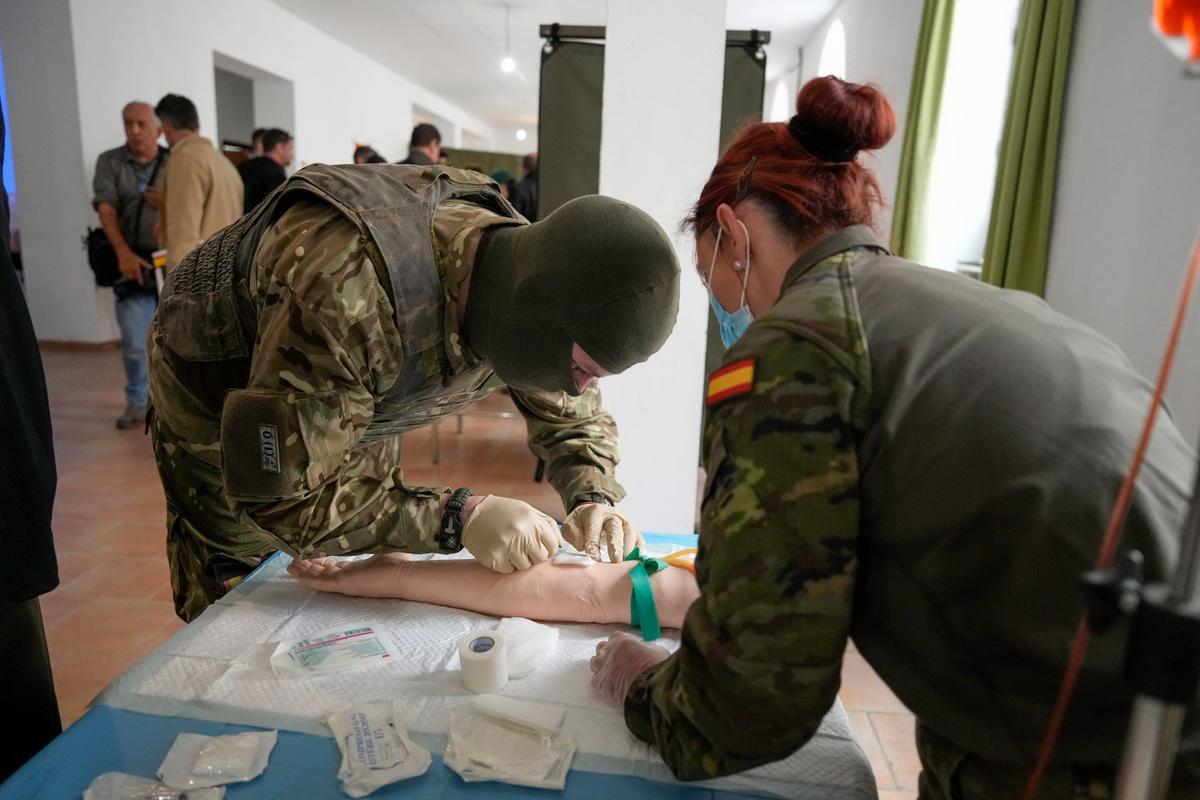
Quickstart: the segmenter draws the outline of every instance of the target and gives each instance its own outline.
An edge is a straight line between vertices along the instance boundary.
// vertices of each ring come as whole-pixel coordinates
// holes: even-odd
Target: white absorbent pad
[[[497,619],[466,611],[406,601],[350,597],[307,589],[285,572],[289,559],[281,554],[267,562],[258,573],[112,683],[97,702],[140,712],[191,717],[329,736],[321,715],[353,704],[397,700],[405,707],[409,732],[416,742],[439,753],[444,750],[452,713],[468,708],[472,695],[462,687],[457,646],[466,632],[497,627]],[[657,781],[675,780],[652,747],[635,738],[625,726],[623,711],[591,690],[589,662],[598,643],[623,625],[554,624],[558,643],[530,675],[510,681],[497,693],[504,697],[557,706],[566,711],[558,737],[578,744],[572,768],[588,771],[634,775]],[[874,798],[875,784],[868,762],[852,736],[844,709],[837,702],[810,742],[787,759],[701,785],[792,798]],[[378,632],[398,656],[341,672],[282,677],[273,672],[270,661],[281,641],[299,640],[333,630],[366,627]],[[656,643],[672,651],[678,647],[679,631],[669,631]]]

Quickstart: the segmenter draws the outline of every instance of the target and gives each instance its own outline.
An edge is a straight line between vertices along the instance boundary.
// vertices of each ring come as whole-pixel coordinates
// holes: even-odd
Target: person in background
[[[195,106],[187,97],[167,93],[154,108],[171,153],[164,170],[158,240],[167,251],[166,268],[171,269],[189,252],[213,233],[230,224],[242,214],[244,197],[242,181],[232,163],[215,149],[211,141],[199,135],[199,120]]]
[[[54,589],[59,583],[51,523],[56,484],[56,471],[51,424],[44,374],[33,326],[8,250],[9,215],[6,191],[0,186],[0,441],[0,508],[3,512],[0,539],[7,555],[0,563],[0,639],[7,649],[0,691],[0,716],[9,721],[10,733],[0,751],[0,783],[62,731],[38,597]],[[0,106],[0,163],[3,159],[4,117]]]
[[[512,202],[516,186],[516,183],[511,173],[504,169],[499,169],[491,173],[490,177],[499,185],[501,194],[506,199]]]
[[[365,145],[361,145],[356,147],[353,154],[352,163],[356,165],[367,163],[387,163],[372,147]],[[371,161],[372,157],[380,160],[378,161]]]
[[[277,128],[272,128],[267,131],[262,140],[263,155],[244,162],[237,168],[244,185],[244,213],[251,211],[258,203],[286,180],[286,167],[290,165],[294,158],[294,140],[288,132]]]
[[[703,504],[696,572],[701,595],[686,614],[679,648],[673,655],[619,632],[600,644],[593,662],[593,687],[622,705],[629,730],[656,749],[678,779],[695,780],[735,773],[784,758],[808,741],[836,698],[847,638],[915,716],[921,800],[993,800],[1020,797],[1049,721],[1086,600],[1078,579],[1092,567],[1155,391],[1114,344],[1034,297],[891,256],[871,229],[881,198],[879,183],[858,154],[883,147],[895,132],[895,113],[879,89],[826,76],[805,84],[790,122],[750,124],[724,149],[685,224],[696,236],[698,269],[729,351],[708,384]],[[1038,800],[1109,799],[1130,716],[1132,689],[1121,677],[1130,626],[1121,624],[1093,637]],[[1122,546],[1143,553],[1145,581],[1162,582],[1176,571],[1196,457],[1168,413],[1159,415],[1132,498]],[[1200,723],[1191,702],[1170,798],[1200,798],[1196,741]]]
[[[151,261],[153,252],[157,247],[154,230],[158,220],[159,199],[156,186],[161,183],[168,151],[156,143],[162,131],[149,103],[135,101],[127,104],[122,111],[126,144],[102,153],[97,159],[93,183],[93,206],[99,215],[101,226],[115,253],[122,276],[113,286],[116,317],[121,334],[121,348],[126,380],[125,391],[126,409],[116,422],[118,429],[134,429],[144,424],[147,402],[146,332],[157,305],[157,293]]]
[[[518,212],[531,221],[536,221],[538,196],[538,153],[530,153],[523,157],[522,167],[524,175],[521,181],[515,184],[511,200]]]
[[[252,146],[250,154],[250,158],[256,158],[264,155],[264,137],[268,129],[264,128],[258,128],[253,131],[251,140]]]
[[[431,124],[423,123],[414,126],[410,139],[408,158],[398,163],[408,165],[415,165],[428,166],[438,164],[441,157],[441,144],[442,138],[438,129]]]

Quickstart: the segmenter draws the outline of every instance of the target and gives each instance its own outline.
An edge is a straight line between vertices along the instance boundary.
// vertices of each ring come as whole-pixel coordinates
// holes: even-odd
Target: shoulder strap
[[[151,174],[147,182],[147,188],[152,187],[162,162],[165,151],[160,145]],[[140,224],[145,204],[144,192],[139,200],[138,210],[136,215],[134,233],[135,238],[140,236]]]

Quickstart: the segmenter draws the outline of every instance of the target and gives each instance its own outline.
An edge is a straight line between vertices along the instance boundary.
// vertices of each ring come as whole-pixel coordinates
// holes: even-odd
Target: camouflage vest
[[[364,443],[426,424],[434,419],[456,412],[494,388],[490,367],[453,374],[444,352],[446,294],[443,275],[433,250],[432,222],[436,208],[443,200],[458,199],[475,203],[503,216],[519,219],[517,212],[501,196],[495,183],[476,173],[444,167],[314,165],[300,170],[248,215],[220,231],[183,259],[167,280],[160,317],[181,323],[164,326],[164,344],[186,361],[221,362],[249,358],[257,329],[257,313],[249,286],[251,264],[261,236],[287,209],[302,199],[318,199],[343,213],[362,234],[366,247],[393,304],[403,352],[403,366],[395,383],[377,403],[376,415],[363,439]]]

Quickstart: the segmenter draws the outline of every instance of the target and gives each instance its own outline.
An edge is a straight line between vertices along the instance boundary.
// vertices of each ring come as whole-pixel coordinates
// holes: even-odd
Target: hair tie
[[[845,163],[854,161],[859,152],[858,148],[853,146],[845,147],[839,142],[831,142],[828,136],[805,127],[798,114],[791,118],[788,124],[789,132],[809,153],[821,160],[834,163]]]

